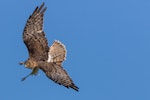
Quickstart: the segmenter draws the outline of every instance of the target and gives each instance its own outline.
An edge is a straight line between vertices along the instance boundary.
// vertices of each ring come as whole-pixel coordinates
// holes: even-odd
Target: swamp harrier
[[[29,54],[29,58],[24,62],[20,62],[21,65],[25,65],[26,68],[32,69],[32,72],[21,80],[25,80],[28,76],[37,74],[39,69],[40,69],[45,73],[47,77],[55,82],[68,88],[71,88],[77,91],[80,89],[74,84],[72,80],[62,66],[63,61],[66,59],[66,50],[65,46],[60,42],[61,41],[55,40],[51,47],[48,46],[48,42],[45,36],[45,34],[43,30],[43,22],[44,12],[46,11],[46,7],[44,7],[44,2],[39,8],[38,5],[32,14],[31,14],[26,23],[23,33],[23,40],[28,50]]]

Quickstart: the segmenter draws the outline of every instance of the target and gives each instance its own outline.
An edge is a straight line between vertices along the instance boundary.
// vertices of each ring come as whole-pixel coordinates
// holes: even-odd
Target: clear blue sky
[[[19,65],[18,62],[25,61],[28,57],[28,52],[22,40],[22,34],[25,23],[30,14],[31,14],[37,5],[41,5],[42,0],[1,0],[0,5],[0,24],[1,30],[0,35],[0,46],[1,44],[0,53],[1,67],[0,76],[0,99],[3,100],[70,100],[150,100],[150,0],[44,0],[47,7],[48,8],[45,14],[44,25],[44,29],[46,33],[46,36],[49,41],[50,46],[55,39],[59,40],[66,45],[68,51],[67,54],[67,60],[63,63],[64,67],[72,78],[75,84],[80,88],[79,93],[71,89],[67,89],[54,83],[46,77],[44,73],[40,71],[38,76],[32,76],[22,83],[21,78],[28,74],[31,71]]]

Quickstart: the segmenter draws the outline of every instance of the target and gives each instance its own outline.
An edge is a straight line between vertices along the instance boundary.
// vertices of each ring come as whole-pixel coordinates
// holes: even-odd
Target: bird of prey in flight
[[[45,7],[43,2],[42,4],[39,8],[38,5],[32,14],[31,14],[26,23],[23,33],[23,40],[28,50],[29,54],[29,58],[24,62],[20,62],[21,65],[25,65],[26,68],[32,69],[32,72],[21,80],[25,80],[28,76],[37,74],[39,69],[40,69],[45,73],[47,77],[56,83],[60,85],[62,85],[68,88],[71,88],[77,91],[80,89],[74,84],[72,80],[62,66],[63,61],[66,59],[66,49],[65,47],[60,41],[56,40],[54,42],[49,48],[48,43],[48,42],[45,36],[45,34],[43,30],[43,22],[44,12],[45,12],[47,8]]]

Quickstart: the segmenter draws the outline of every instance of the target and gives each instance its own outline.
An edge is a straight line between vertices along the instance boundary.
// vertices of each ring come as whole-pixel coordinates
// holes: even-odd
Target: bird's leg
[[[28,77],[31,75],[37,75],[38,71],[38,68],[37,67],[33,69],[31,73],[26,76],[22,78],[22,82],[23,81]]]
[[[21,79],[21,81],[23,81],[28,77],[32,74],[31,73]]]

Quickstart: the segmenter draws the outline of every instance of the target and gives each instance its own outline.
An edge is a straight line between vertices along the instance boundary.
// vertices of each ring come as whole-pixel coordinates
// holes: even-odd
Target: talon
[[[20,65],[24,65],[24,62],[19,62]]]
[[[32,74],[31,73],[21,79],[21,81],[23,81],[28,77]]]
[[[20,80],[23,81],[27,78],[25,77]]]

